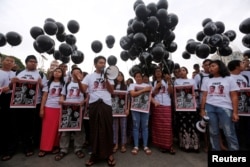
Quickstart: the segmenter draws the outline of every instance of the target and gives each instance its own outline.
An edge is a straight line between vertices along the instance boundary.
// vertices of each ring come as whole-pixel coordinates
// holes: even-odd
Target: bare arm
[[[109,92],[109,93],[113,94],[114,90],[114,85],[111,85],[108,80],[109,79],[105,79],[105,81],[104,81],[107,89]]]
[[[132,97],[136,97],[145,92],[151,91],[152,86],[151,88],[151,86],[148,86],[140,90],[134,91],[136,90],[132,90],[131,89],[130,94]]]
[[[41,99],[40,113],[39,113],[41,118],[45,117],[44,116],[44,110],[45,104],[47,100],[48,96],[48,92],[43,92],[42,101]]]
[[[201,108],[200,111],[201,109],[200,113],[201,117],[205,116],[206,115],[205,111],[205,107],[207,96],[208,91],[207,93],[207,91],[203,91],[202,96],[201,104]]]
[[[233,122],[237,122],[239,120],[238,111],[238,98],[237,91],[233,91],[229,93],[231,94],[230,95],[232,102],[233,111],[232,116],[232,120]]]

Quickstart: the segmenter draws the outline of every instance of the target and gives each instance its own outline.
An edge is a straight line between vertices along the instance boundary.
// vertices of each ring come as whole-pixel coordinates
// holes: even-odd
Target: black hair
[[[104,56],[98,56],[94,58],[94,64],[97,64],[100,59],[101,59],[105,60],[106,63],[106,59]]]
[[[201,63],[204,64],[207,62],[211,62],[211,59],[206,59]]]
[[[181,68],[185,69],[185,70],[188,75],[188,69],[186,67],[182,66]]]
[[[211,65],[213,63],[217,64],[219,68],[219,71],[218,72],[220,76],[224,78],[224,77],[229,76],[230,76],[230,73],[227,68],[225,64],[220,60],[212,60],[209,65]],[[212,78],[214,76],[211,74],[210,73],[209,78]]]
[[[80,68],[76,67],[71,70],[71,74],[72,74],[74,70],[79,70],[82,74],[82,70]]]
[[[52,72],[55,73],[53,72],[59,69],[62,73],[62,76],[60,77],[60,81],[59,79],[61,85],[64,86],[65,82],[64,79],[63,70],[60,68],[58,67]],[[49,88],[51,84],[54,80],[54,76],[53,73],[49,80],[47,84],[48,85],[48,89]]]
[[[121,85],[120,90],[127,90],[127,87],[125,83],[124,74],[120,71],[119,70],[119,74],[121,74],[123,78],[122,82],[121,80]],[[116,89],[117,84],[118,86],[118,82],[117,77],[114,81],[114,86]]]
[[[236,69],[236,67],[240,66],[241,61],[239,60],[233,60],[229,62],[227,66],[230,72],[231,71],[232,71]]]
[[[141,74],[142,77],[142,72],[140,71],[136,71],[136,73],[135,71],[133,76],[135,79],[136,74],[139,74],[137,73]]]
[[[25,64],[26,63],[31,59],[33,59],[37,61],[37,60],[36,56],[32,55],[28,55],[25,60]]]

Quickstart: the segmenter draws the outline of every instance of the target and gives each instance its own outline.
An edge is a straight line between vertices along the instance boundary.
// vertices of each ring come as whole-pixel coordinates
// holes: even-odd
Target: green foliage
[[[13,57],[15,58],[15,62],[18,67],[19,70],[21,70],[25,69],[25,65],[22,63],[20,59],[14,56]],[[5,57],[6,56],[8,56],[0,53],[0,60]],[[2,66],[1,61],[0,62],[0,68]]]

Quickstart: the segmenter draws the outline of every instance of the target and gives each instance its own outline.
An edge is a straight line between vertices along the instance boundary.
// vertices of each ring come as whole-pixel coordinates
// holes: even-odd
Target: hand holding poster
[[[142,112],[144,112],[148,113],[150,108],[151,94],[151,92],[150,91],[142,93],[138,96],[134,97],[131,98],[131,110]],[[143,89],[143,87],[137,87],[139,86],[135,87],[135,91],[137,91],[141,89]]]
[[[127,91],[123,91],[115,90],[111,97],[112,97],[112,105],[113,117],[126,117],[125,111],[127,108]]]
[[[13,90],[10,104],[10,108],[35,108],[36,106],[36,102],[38,91],[38,82],[33,80],[19,80],[13,84]]]
[[[193,85],[175,85],[174,89],[175,97],[175,103],[176,111],[196,111],[196,101],[195,96],[194,89]]]
[[[80,103],[74,103],[64,102],[61,107],[60,117],[59,122],[59,131],[79,131],[81,130],[82,118],[82,107]]]

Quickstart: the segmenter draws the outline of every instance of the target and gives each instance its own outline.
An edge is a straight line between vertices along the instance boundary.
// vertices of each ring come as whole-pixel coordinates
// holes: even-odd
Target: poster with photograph
[[[36,103],[38,91],[38,82],[33,80],[18,80],[18,82],[14,83],[13,86],[13,90],[10,104],[10,108],[36,108]]]
[[[196,94],[194,92],[194,86],[192,85],[175,85],[174,89],[175,99],[175,105],[176,111],[196,111],[196,101],[195,96],[192,95]]]
[[[112,99],[112,107],[113,117],[126,117],[125,111],[127,108],[127,91],[114,90],[114,93],[111,95]]]
[[[238,105],[238,115],[243,116],[250,116],[250,88],[241,88],[239,92],[238,93],[238,100],[239,98]]]
[[[150,108],[151,94],[151,92],[145,92],[140,95],[136,97],[131,97],[131,110],[142,112],[144,112],[148,113]],[[135,91],[137,91],[142,89],[145,87],[137,87],[139,86],[135,87]]]
[[[61,106],[61,109],[59,123],[59,131],[79,131],[81,130],[82,120],[82,106],[79,104],[81,103],[64,102]]]

